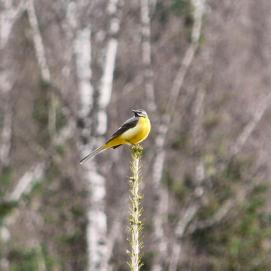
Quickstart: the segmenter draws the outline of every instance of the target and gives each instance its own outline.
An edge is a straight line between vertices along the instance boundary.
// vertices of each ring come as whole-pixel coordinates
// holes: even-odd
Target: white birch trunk
[[[91,31],[90,26],[83,28],[79,28],[79,6],[71,1],[68,7],[68,11],[67,16],[69,27],[75,31],[75,35],[73,47],[76,64],[76,70],[78,82],[79,98],[80,108],[79,106],[78,117],[82,124],[80,127],[80,142],[78,142],[78,147],[82,157],[95,147],[96,140],[91,129],[91,111],[93,107],[94,90],[91,83],[92,77],[91,63],[92,61],[91,56],[92,52],[91,41]],[[107,254],[107,246],[106,242],[107,228],[107,218],[105,212],[105,197],[106,193],[105,186],[105,179],[97,172],[97,168],[94,160],[91,160],[83,165],[83,178],[87,185],[88,192],[87,227],[86,231],[87,251],[87,270],[101,270],[102,261],[103,261]],[[68,33],[71,38],[73,33]]]
[[[107,129],[107,115],[106,110],[111,98],[113,83],[113,75],[115,67],[118,45],[117,35],[119,31],[120,23],[120,16],[118,16],[118,8],[119,0],[111,0],[108,5],[107,12],[110,17],[109,32],[109,37],[105,52],[105,57],[103,70],[103,74],[102,76],[98,94],[97,107],[95,108],[95,112],[97,120],[97,125],[95,128],[95,139],[96,143],[100,144]],[[89,270],[106,271],[110,269],[108,261],[110,260],[109,249],[107,242],[107,218],[105,212],[105,193],[106,195],[105,185],[106,179],[96,171],[95,177],[92,181],[91,187],[92,205],[89,211],[89,219],[95,220],[95,223],[98,227],[90,229],[89,238],[92,239],[92,251],[96,250],[95,258],[93,258],[93,264],[89,265]]]
[[[109,38],[105,54],[105,63],[101,80],[100,89],[98,100],[98,108],[97,113],[98,125],[96,128],[96,134],[101,136],[105,134],[107,126],[107,120],[106,109],[111,99],[112,90],[113,82],[113,76],[115,68],[116,59],[118,46],[118,41],[117,36],[119,32],[121,15],[121,9],[119,12],[120,14],[118,14],[118,6],[122,4],[122,2],[118,0],[111,0],[108,4],[107,10],[108,16],[110,16],[109,34]]]
[[[111,15],[109,34],[110,35],[105,53],[105,59],[101,81],[98,91],[98,98],[94,114],[97,119],[97,125],[94,131],[90,131],[91,124],[89,119],[90,110],[93,106],[93,96],[94,92],[90,84],[91,76],[91,54],[90,33],[88,29],[83,30],[78,32],[76,44],[77,68],[81,103],[80,117],[85,123],[81,135],[84,137],[88,137],[93,134],[91,138],[92,142],[88,146],[82,145],[81,152],[83,155],[91,150],[98,142],[102,140],[107,128],[107,115],[106,110],[111,98],[114,71],[118,45],[118,41],[116,37],[119,30],[120,19],[117,15],[118,7],[118,0],[111,0],[108,6],[108,13],[110,17]],[[85,172],[85,178],[88,182],[89,186],[89,206],[87,214],[88,220],[87,233],[88,255],[88,269],[93,271],[97,270],[101,271],[105,271],[109,269],[108,262],[110,258],[108,254],[107,239],[107,219],[105,211],[105,197],[106,193],[105,186],[105,178],[97,172],[97,168],[94,160],[86,162],[84,170]]]
[[[105,239],[107,231],[105,208],[104,200],[105,194],[104,178],[97,173],[94,161],[89,161],[83,165],[83,177],[88,187],[88,194],[89,192],[88,203],[87,218],[88,222],[86,231],[87,247],[87,270],[99,270],[103,256],[106,254],[106,246]],[[89,27],[87,27],[77,31],[74,43],[74,50],[76,59],[76,63],[78,83],[80,102],[79,117],[84,124],[81,128],[81,137],[91,141],[95,139],[91,135],[91,129],[90,112],[93,105],[93,88],[91,84],[91,32]],[[93,146],[93,142],[86,141],[86,145],[83,139],[83,141],[79,143],[80,152],[83,157]]]

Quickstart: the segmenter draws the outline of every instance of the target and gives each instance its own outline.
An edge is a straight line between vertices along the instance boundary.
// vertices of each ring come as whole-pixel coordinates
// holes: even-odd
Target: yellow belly
[[[145,140],[148,136],[150,132],[151,128],[150,120],[148,118],[140,117],[138,122],[136,126],[123,133],[121,136],[121,138],[129,143],[133,144],[137,144]]]
[[[112,139],[103,146],[106,148],[111,148],[115,146],[126,144],[137,144],[141,142],[147,138],[150,132],[151,128],[150,120],[148,118],[140,117],[136,126],[132,128],[131,128],[119,136],[116,136],[118,137]]]

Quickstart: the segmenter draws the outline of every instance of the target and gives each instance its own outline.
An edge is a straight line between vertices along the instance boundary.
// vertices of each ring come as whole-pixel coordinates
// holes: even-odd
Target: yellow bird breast
[[[133,144],[137,144],[145,140],[148,136],[150,132],[151,128],[150,120],[147,118],[143,117],[139,117],[139,118],[138,122],[136,126],[128,130],[121,135],[121,138],[128,142]]]

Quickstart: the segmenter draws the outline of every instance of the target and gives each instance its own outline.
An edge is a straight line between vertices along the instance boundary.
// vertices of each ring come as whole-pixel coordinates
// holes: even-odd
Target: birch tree
[[[96,90],[91,84],[91,69],[92,65],[91,58],[91,28],[89,27],[77,31],[74,48],[77,61],[77,76],[79,80],[80,105],[79,118],[82,122],[81,133],[82,140],[79,144],[81,154],[83,155],[88,152],[102,142],[103,137],[107,129],[107,115],[106,110],[111,98],[113,83],[113,75],[117,53],[118,44],[117,35],[119,31],[120,19],[120,7],[118,1],[109,1],[107,9],[108,15],[110,19],[108,34],[108,42],[105,51],[105,55],[103,67],[103,71],[100,84]],[[108,259],[108,251],[106,238],[107,234],[107,217],[105,211],[105,197],[106,193],[105,184],[105,179],[98,170],[95,161],[93,160],[84,165],[84,179],[88,182],[89,196],[89,207],[87,212],[88,222],[87,233],[88,255],[88,270],[108,270],[108,263],[104,261]],[[91,130],[92,125],[91,120],[96,119],[95,126],[95,130]]]

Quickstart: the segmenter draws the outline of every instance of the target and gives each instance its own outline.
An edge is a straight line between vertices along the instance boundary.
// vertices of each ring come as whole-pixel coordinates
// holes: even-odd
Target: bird
[[[106,150],[111,148],[115,149],[125,144],[130,145],[135,145],[140,143],[145,140],[148,136],[151,130],[151,123],[148,115],[145,110],[141,109],[132,110],[134,116],[125,121],[113,134],[104,144],[88,154],[80,160],[80,165],[87,160],[93,158],[98,154]]]

